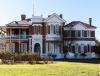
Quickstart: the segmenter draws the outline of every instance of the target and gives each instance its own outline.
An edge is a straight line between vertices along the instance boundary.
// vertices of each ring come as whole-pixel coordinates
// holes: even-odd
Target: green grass
[[[56,62],[53,64],[35,64],[31,65],[27,64],[23,64],[9,65],[0,65],[0,76],[100,76],[100,64],[94,64],[82,63],[66,62]]]

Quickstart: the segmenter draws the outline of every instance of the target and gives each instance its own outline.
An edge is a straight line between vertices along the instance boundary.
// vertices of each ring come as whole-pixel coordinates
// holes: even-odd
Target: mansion
[[[9,23],[4,26],[0,26],[0,51],[5,50],[11,52],[25,53],[28,52],[36,53],[41,56],[44,57],[50,55],[48,54],[52,54],[56,55],[56,59],[60,59],[65,57],[63,56],[66,55],[66,58],[75,58],[77,54],[77,58],[92,58],[96,57],[94,49],[95,44],[95,31],[96,27],[92,25],[92,20],[90,17],[89,22],[90,23],[86,23],[79,21],[73,21],[70,23],[65,23],[67,22],[63,19],[63,15],[61,14],[59,15],[55,13],[54,13],[50,15],[49,14],[47,18],[43,18],[43,16],[34,16],[33,14],[32,18],[26,18],[26,15],[21,15],[21,20],[17,21],[14,21]],[[84,57],[80,55],[82,54],[86,54],[86,56]]]

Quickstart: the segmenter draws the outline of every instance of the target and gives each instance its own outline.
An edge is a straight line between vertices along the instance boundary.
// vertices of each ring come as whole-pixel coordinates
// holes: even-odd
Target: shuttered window
[[[56,25],[56,34],[59,34],[59,25]]]
[[[62,26],[59,26],[59,34],[62,34]]]
[[[48,24],[48,34],[50,34],[50,26]]]

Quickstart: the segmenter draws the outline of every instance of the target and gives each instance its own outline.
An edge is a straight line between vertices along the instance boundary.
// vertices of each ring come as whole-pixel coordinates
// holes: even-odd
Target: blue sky
[[[93,18],[93,25],[97,26],[98,27],[96,31],[96,38],[100,40],[100,36],[99,38],[100,32],[100,24],[99,26],[100,22],[100,0],[34,0],[34,11],[35,15],[41,15],[41,14],[45,17],[46,17],[50,14],[55,13],[59,14],[63,14],[64,18],[67,22],[68,23],[72,21],[82,21],[88,23],[88,18],[91,18],[89,17]],[[20,15],[22,14],[26,14],[28,18],[29,17],[32,17],[33,11],[33,0],[0,0],[0,25],[3,25],[8,23],[12,21],[19,20],[20,20]]]

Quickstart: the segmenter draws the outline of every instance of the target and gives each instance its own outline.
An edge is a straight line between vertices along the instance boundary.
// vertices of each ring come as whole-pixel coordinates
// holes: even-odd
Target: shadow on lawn
[[[57,61],[64,61],[71,62],[84,63],[96,64],[100,64],[100,59],[62,59],[60,60],[54,60]]]

